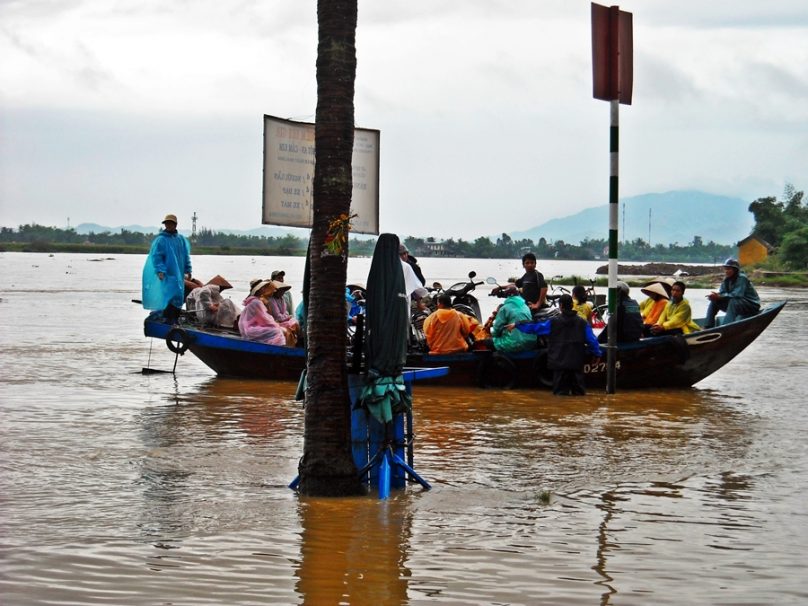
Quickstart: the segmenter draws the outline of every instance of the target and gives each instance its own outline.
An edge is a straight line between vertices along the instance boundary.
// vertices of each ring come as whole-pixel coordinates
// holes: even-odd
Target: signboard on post
[[[607,394],[615,393],[616,374],[617,322],[617,307],[618,231],[619,133],[619,104],[631,104],[633,83],[633,47],[632,14],[619,10],[618,6],[607,7],[591,3],[593,70],[593,97],[610,102],[609,213],[609,290],[608,305],[610,316],[608,327],[607,368]]]
[[[617,5],[609,7],[591,3],[592,25],[593,81],[593,98],[610,101],[617,100],[622,104],[630,105],[632,100],[633,78],[633,34],[632,13],[621,11]]]
[[[315,124],[299,122],[264,115],[264,153],[262,223],[295,227],[311,228],[313,215],[313,187],[315,156]],[[351,220],[353,232],[379,235],[379,154],[380,130],[356,128],[354,134],[354,144],[352,160],[352,173],[353,185],[351,205],[351,212],[358,215]]]

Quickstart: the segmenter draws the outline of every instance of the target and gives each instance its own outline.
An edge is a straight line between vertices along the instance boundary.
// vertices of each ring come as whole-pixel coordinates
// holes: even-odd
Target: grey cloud
[[[69,68],[78,84],[83,87],[94,91],[98,91],[106,86],[119,86],[118,82],[111,72],[100,67],[98,60],[92,51],[82,43],[77,44],[79,54],[83,60],[83,64],[77,68],[73,67]]]
[[[690,100],[699,96],[700,92],[693,79],[688,73],[676,67],[672,62],[651,56],[646,54],[636,57],[634,80],[635,84],[635,94],[650,99],[662,100],[667,103],[676,103],[686,100]]]
[[[19,50],[23,54],[31,58],[39,60],[43,55],[42,49],[24,39],[17,33],[6,28],[1,28],[0,32],[10,43],[15,48]]]
[[[707,2],[700,0],[689,0],[674,2],[660,0],[656,2],[639,4],[634,12],[635,28],[638,22],[664,26],[685,26],[691,28],[750,28],[790,28],[808,25],[808,4],[803,0],[780,0],[776,2],[740,2],[736,0],[711,0]]]
[[[744,80],[748,87],[765,89],[769,93],[781,94],[788,97],[799,98],[801,103],[808,94],[808,71],[798,74],[771,63],[757,62],[751,62],[746,67]]]

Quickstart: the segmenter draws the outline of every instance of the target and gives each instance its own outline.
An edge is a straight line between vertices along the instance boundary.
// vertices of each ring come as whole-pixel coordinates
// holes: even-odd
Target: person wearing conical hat
[[[656,324],[667,304],[670,297],[666,288],[659,282],[652,282],[641,288],[641,292],[648,297],[640,303],[640,310],[643,320],[643,334],[647,337],[650,333],[650,327]]]
[[[186,307],[189,313],[199,322],[203,325],[216,326],[228,328],[233,328],[241,310],[239,306],[230,299],[222,297],[220,292],[233,287],[223,276],[217,275],[203,285],[192,290],[186,298]]]
[[[266,297],[271,285],[271,280],[263,280],[259,279],[251,281],[251,288],[249,296],[243,301],[244,307],[239,317],[238,324],[239,332],[244,339],[260,342],[272,345],[283,346],[287,345],[287,336],[282,328],[268,311],[265,302]]]

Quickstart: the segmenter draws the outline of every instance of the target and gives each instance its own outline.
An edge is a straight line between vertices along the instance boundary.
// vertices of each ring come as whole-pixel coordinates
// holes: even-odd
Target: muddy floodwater
[[[189,353],[178,360],[176,374],[142,375],[141,367],[171,370],[175,358],[162,344],[142,337],[143,309],[129,301],[138,297],[143,256],[0,253],[0,603],[7,605],[80,604],[150,605],[345,604],[355,605],[486,604],[808,604],[805,572],[808,567],[808,413],[806,408],[808,293],[796,289],[759,289],[764,303],[787,299],[789,304],[757,341],[722,370],[691,389],[597,392],[578,398],[556,398],[546,392],[414,387],[415,469],[434,486],[429,492],[413,484],[382,502],[373,496],[347,499],[303,499],[288,489],[302,451],[303,410],[293,399],[295,384],[220,379]],[[284,268],[298,300],[303,259],[195,256],[195,274],[204,280],[219,272],[236,285],[231,297],[241,302],[250,279]],[[519,261],[422,259],[426,278],[451,283],[472,269],[501,281],[518,274]],[[593,275],[598,263],[553,262],[538,266],[547,275]],[[349,264],[349,279],[364,282],[370,259],[358,259]],[[704,290],[685,293],[698,314],[704,314]],[[480,290],[484,310],[496,303]]]

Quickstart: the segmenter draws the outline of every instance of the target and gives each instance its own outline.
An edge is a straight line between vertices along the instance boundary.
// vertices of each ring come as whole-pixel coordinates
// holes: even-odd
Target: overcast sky
[[[262,114],[313,122],[316,104],[316,0],[185,0],[0,0],[0,225],[11,226],[32,222],[57,226],[80,223],[157,225],[167,212],[175,212],[186,229],[195,210],[201,227],[246,229],[261,226]],[[519,230],[608,201],[608,145],[609,103],[592,99],[590,2],[579,0],[360,0],[357,38],[356,125],[381,130],[381,229],[405,235],[473,238],[479,235]],[[634,97],[632,106],[621,106],[620,197],[685,188],[747,198],[781,194],[785,183],[808,188],[808,2],[804,0],[636,0],[619,5],[634,15]]]

